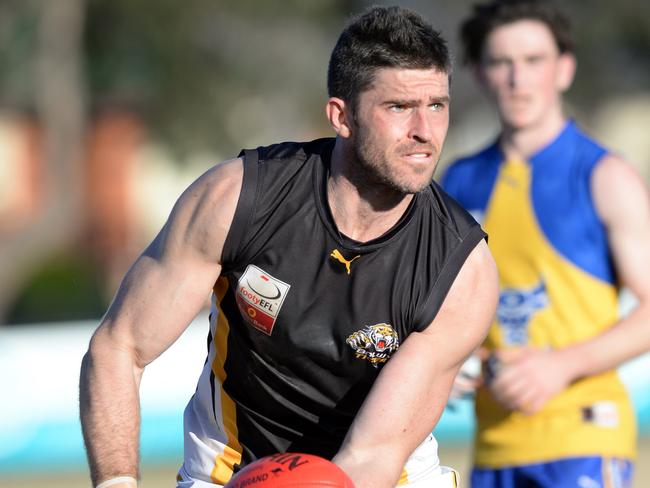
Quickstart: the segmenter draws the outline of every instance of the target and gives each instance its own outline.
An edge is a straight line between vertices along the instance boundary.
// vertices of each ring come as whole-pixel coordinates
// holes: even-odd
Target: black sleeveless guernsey
[[[321,139],[306,143],[284,143],[243,152],[244,162],[243,187],[223,252],[221,276],[214,287],[207,360],[196,391],[185,411],[185,470],[193,476],[220,483],[244,465],[257,458],[277,452],[307,452],[330,458],[336,453],[350,425],[383,365],[412,331],[421,331],[432,322],[465,259],[485,234],[471,216],[434,183],[415,196],[402,219],[382,237],[363,243],[346,238],[337,231],[327,204],[326,185],[334,139]]]

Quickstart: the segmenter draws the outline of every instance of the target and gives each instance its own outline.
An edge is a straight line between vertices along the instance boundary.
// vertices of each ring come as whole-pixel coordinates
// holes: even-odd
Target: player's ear
[[[557,86],[561,93],[569,89],[573,81],[576,69],[576,57],[571,53],[568,52],[560,54],[558,62],[557,82]]]
[[[352,130],[352,115],[350,108],[345,101],[337,97],[330,97],[327,102],[326,107],[326,115],[332,127],[339,136],[346,138],[350,137]]]

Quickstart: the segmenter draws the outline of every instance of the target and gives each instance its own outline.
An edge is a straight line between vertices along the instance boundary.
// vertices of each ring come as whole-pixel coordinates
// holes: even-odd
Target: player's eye
[[[527,62],[530,64],[537,64],[543,61],[545,57],[538,55],[534,56],[531,56],[527,58]]]
[[[394,105],[390,105],[389,110],[396,113],[401,113],[405,111],[408,107],[406,105],[402,104],[392,104]]]
[[[502,68],[509,65],[510,64],[508,60],[504,58],[489,58],[486,63],[487,67],[493,69]]]

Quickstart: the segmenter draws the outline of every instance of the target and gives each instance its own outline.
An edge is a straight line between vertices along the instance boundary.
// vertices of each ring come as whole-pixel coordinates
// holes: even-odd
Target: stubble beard
[[[357,123],[357,132],[354,137],[353,144],[354,156],[358,164],[356,166],[357,170],[354,175],[350,175],[353,181],[358,187],[370,190],[378,187],[400,196],[416,194],[425,189],[431,183],[435,166],[431,169],[429,177],[417,182],[411,181],[401,177],[392,167],[386,153],[380,150],[378,145],[374,143],[367,129]],[[406,146],[396,148],[397,153],[407,152],[413,148]],[[437,154],[434,148],[429,146],[428,149]]]

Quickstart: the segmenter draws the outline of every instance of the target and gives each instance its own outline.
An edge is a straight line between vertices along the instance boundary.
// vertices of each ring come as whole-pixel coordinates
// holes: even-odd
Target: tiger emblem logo
[[[385,363],[390,357],[399,347],[399,339],[397,334],[391,325],[384,323],[366,326],[362,329],[355,332],[346,338],[346,342],[355,352],[356,358],[367,360],[376,368],[380,363]]]

